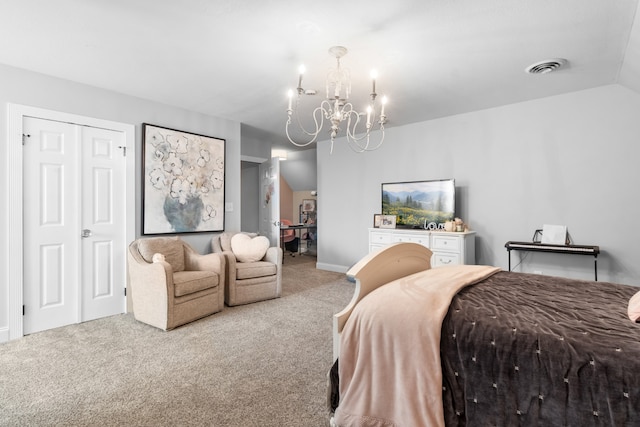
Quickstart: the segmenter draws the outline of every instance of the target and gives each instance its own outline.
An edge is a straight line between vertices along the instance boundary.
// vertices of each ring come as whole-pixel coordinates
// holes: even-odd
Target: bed
[[[333,424],[340,427],[355,426],[387,427],[396,426],[640,426],[640,325],[630,320],[627,310],[630,299],[639,289],[625,285],[502,271],[489,266],[463,266],[430,268],[431,251],[415,243],[399,243],[367,256],[346,273],[356,281],[354,296],[346,308],[334,316],[334,364],[330,372],[329,402]]]

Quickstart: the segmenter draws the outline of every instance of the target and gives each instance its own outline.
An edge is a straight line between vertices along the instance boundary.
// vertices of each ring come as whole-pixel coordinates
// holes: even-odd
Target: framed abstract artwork
[[[225,139],[216,138],[143,123],[142,133],[143,137],[143,180],[142,235],[209,232],[224,231],[225,181]]]

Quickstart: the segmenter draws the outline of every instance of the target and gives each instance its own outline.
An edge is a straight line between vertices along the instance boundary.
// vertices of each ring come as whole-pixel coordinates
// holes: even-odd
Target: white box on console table
[[[392,243],[403,242],[411,242],[420,244],[428,248],[434,253],[431,262],[433,267],[445,265],[468,264],[475,264],[475,231],[463,232],[447,232],[410,229],[391,229],[369,228],[369,252],[373,252],[382,248]]]

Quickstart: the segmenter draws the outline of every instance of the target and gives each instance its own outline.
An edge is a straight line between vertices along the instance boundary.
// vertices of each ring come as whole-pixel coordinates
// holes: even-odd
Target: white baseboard
[[[0,343],[3,343],[9,341],[9,331],[8,327],[3,327],[5,328],[0,328]]]
[[[316,263],[316,268],[318,269],[336,272],[341,273],[346,273],[350,267],[338,265],[323,263],[318,263],[320,262]]]

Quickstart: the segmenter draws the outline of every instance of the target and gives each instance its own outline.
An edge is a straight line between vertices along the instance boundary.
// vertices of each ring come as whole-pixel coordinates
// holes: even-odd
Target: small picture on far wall
[[[314,199],[304,199],[302,202],[302,211],[305,212],[315,212],[316,208],[316,200]]]
[[[376,228],[380,228],[382,220],[382,215],[380,214],[374,214],[374,218],[373,227]]]

